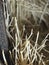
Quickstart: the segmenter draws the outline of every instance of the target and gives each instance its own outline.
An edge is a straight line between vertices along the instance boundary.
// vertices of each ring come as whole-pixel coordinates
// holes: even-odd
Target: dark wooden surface
[[[6,33],[5,27],[5,23],[4,22],[6,21],[4,21],[3,8],[1,0],[0,2],[0,49],[2,49],[7,50],[8,48],[8,43]]]

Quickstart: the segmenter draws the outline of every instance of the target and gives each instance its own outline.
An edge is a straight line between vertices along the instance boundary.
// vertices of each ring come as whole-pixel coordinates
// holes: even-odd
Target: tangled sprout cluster
[[[46,47],[46,42],[49,41],[48,39],[49,33],[46,36],[44,39],[40,44],[40,45],[38,44],[38,39],[39,39],[39,31],[37,33],[36,41],[35,42],[33,41],[32,44],[31,42],[30,39],[33,34],[33,30],[31,30],[31,33],[30,36],[28,38],[26,34],[25,41],[24,42],[22,42],[23,41],[22,38],[20,37],[20,32],[18,26],[16,18],[15,18],[15,26],[16,26],[16,31],[18,32],[16,33],[15,38],[16,38],[16,45],[14,49],[16,50],[16,60],[15,60],[16,65],[19,65],[19,62],[20,64],[24,65],[24,64],[27,65],[27,62],[28,62],[28,65],[30,65],[31,64],[32,65],[33,64],[34,65],[34,62],[36,62],[37,61],[38,62],[38,65],[40,65],[42,63],[42,65],[46,65],[45,60],[43,58],[45,58],[46,56],[44,56],[43,52],[40,51],[44,50],[45,52],[49,53],[49,51],[44,48]],[[23,32],[26,29],[23,27]],[[33,43],[35,43],[33,44]],[[27,61],[25,62],[25,61]],[[35,65],[36,65],[36,64]]]
[[[48,27],[48,21],[47,21],[46,17],[44,17],[48,15],[49,16],[49,0],[16,0],[17,1],[17,20],[16,21],[19,20],[18,22],[16,23],[16,30],[17,30],[16,39],[17,41],[16,41],[16,49],[18,50],[16,51],[16,62],[19,61],[18,59],[21,58],[22,61],[20,61],[20,63],[22,65],[24,64],[24,65],[27,65],[27,61],[29,65],[31,64],[31,65],[33,64],[33,65],[35,64],[35,65],[46,65],[46,63],[47,61],[44,60],[44,59],[46,56],[44,55],[43,51],[45,51],[45,54],[46,52],[49,53],[48,49],[47,51],[45,47],[46,47],[46,44],[48,42],[48,36],[49,36],[49,33],[46,35],[46,37],[44,38],[44,40],[42,40],[42,42],[40,42],[40,45],[38,44],[38,39],[39,39],[39,31],[37,33],[36,41],[35,42],[34,41],[31,43],[31,40],[30,40],[31,36],[33,36],[33,30],[31,30],[31,34],[29,35],[29,37],[27,37],[27,35],[25,36],[25,41],[23,42],[23,41],[20,35],[20,31],[19,31],[18,26],[19,24],[17,24],[17,23],[20,22],[20,25],[22,23],[21,20],[25,20],[26,22],[28,22],[28,23],[33,23],[33,20],[35,21],[35,23],[37,26],[39,24],[42,22],[42,20],[44,21],[45,24],[46,24],[46,26]],[[28,17],[30,17],[32,15],[33,17],[32,18],[33,18],[32,22],[28,20]],[[23,29],[23,32],[24,32],[25,28]],[[19,65],[19,62],[18,65]],[[27,60],[25,61],[25,60]],[[23,62],[21,63],[21,62]],[[36,62],[38,62],[36,63]],[[20,20],[19,19],[20,19]],[[33,24],[32,24],[33,25]]]
[[[10,55],[12,55],[12,52],[13,54],[15,50],[15,65],[46,65],[46,61],[47,63],[49,60],[47,59],[45,60],[46,57],[43,52],[44,50],[44,52],[49,54],[49,52],[46,48],[48,40],[49,42],[48,36],[49,38],[49,32],[44,39],[39,43],[41,44],[38,44],[39,36],[39,31],[37,31],[36,41],[35,39],[35,41],[31,40],[31,36],[32,37],[34,33],[32,32],[35,30],[31,29],[31,33],[28,37],[26,33],[24,40],[23,38],[22,40],[22,35],[24,34],[25,30],[25,26],[23,26],[23,33],[21,36],[21,32],[20,29],[19,31],[18,22],[22,23],[20,21],[22,18],[24,21],[24,19],[29,22],[31,23],[27,18],[31,16],[29,15],[32,15],[35,22],[35,24],[40,24],[42,21],[43,19],[45,24],[46,22],[47,27],[48,25],[45,18],[44,17],[45,15],[49,15],[49,0],[7,0],[5,3],[4,0],[3,1],[4,12],[5,22],[7,35],[10,40],[11,46],[12,44],[14,48],[13,48],[11,53],[10,51]],[[4,51],[2,51],[3,57],[6,65],[8,65],[5,57]],[[15,1],[17,6],[15,10]],[[32,22],[33,24],[33,21]]]

